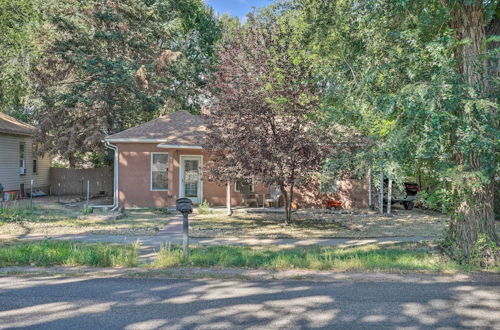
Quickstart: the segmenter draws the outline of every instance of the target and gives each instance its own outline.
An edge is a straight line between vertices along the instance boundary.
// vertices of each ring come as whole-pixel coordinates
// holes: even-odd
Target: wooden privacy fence
[[[106,167],[104,168],[81,169],[63,168],[50,168],[51,194],[54,195],[80,195],[85,196],[87,193],[87,181],[89,181],[90,193],[90,197],[103,196],[113,196],[113,179],[114,179],[112,167]]]

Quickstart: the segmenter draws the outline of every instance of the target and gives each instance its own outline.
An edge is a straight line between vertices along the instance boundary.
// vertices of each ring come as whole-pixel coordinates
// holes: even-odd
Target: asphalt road
[[[340,281],[332,282],[288,281],[185,280],[108,278],[68,277],[0,277],[0,329],[15,328],[46,329],[158,329],[222,328],[226,329],[255,328],[271,329],[276,328],[385,328],[500,328],[500,293],[498,276],[492,275],[480,281],[454,281],[426,280],[409,282],[391,282],[387,281],[369,282]]]

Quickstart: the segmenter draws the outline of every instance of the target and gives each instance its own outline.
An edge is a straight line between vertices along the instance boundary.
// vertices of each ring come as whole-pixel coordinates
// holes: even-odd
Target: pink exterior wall
[[[323,207],[323,200],[328,199],[333,199],[341,201],[343,209],[368,208],[368,185],[367,180],[348,179],[338,182],[339,191],[335,194],[323,195],[320,194],[319,183],[313,184],[306,188],[297,188],[297,195],[294,199],[299,208],[310,207],[314,207],[319,208]]]
[[[118,184],[120,205],[125,208],[160,207],[171,207],[175,206],[175,201],[179,196],[179,181],[180,159],[180,155],[202,155],[204,164],[208,160],[208,156],[200,150],[178,149],[161,149],[156,147],[156,144],[144,143],[117,143],[119,151],[119,177]],[[169,156],[169,171],[168,175],[169,187],[169,191],[151,191],[150,172],[152,152],[168,152]],[[215,206],[222,206],[226,205],[226,188],[225,183],[203,180],[203,188],[202,199]],[[239,205],[242,203],[241,194],[235,191],[234,182],[231,185],[231,193],[232,205]],[[255,193],[262,194],[270,192],[262,185],[255,185]]]
[[[118,179],[119,201],[121,206],[125,208],[148,207],[164,207],[168,203],[170,192],[160,191],[151,191],[150,186],[150,174],[151,152],[163,152],[167,151],[157,148],[155,144],[131,143],[121,143],[117,144],[119,152],[119,164]],[[171,173],[169,173],[169,184],[171,181]],[[169,162],[172,163],[172,157],[169,157]]]
[[[157,144],[149,143],[117,143],[119,154],[119,177],[118,184],[120,205],[125,208],[164,207],[173,207],[177,198],[179,198],[179,179],[180,155],[202,155],[204,164],[208,161],[208,156],[202,150],[176,149],[161,149],[156,147]],[[167,152],[169,156],[169,170],[168,175],[169,191],[151,191],[150,182],[151,152]],[[341,183],[341,198],[345,208],[358,208],[367,206],[367,187],[363,182],[350,180]],[[206,200],[211,206],[226,206],[226,188],[225,183],[203,180],[202,200]],[[316,193],[317,189],[311,189],[307,192],[298,192],[297,197],[297,203],[298,207],[321,206],[321,197]],[[235,191],[234,181],[231,185],[231,202],[233,206],[242,204],[241,194]],[[264,194],[270,193],[270,189],[260,184],[255,184],[254,191],[261,199]]]

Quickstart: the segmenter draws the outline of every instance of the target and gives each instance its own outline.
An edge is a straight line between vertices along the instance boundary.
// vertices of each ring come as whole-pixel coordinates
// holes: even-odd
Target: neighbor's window
[[[168,153],[151,153],[151,190],[168,190]]]
[[[238,179],[235,184],[235,191],[238,192],[247,193],[254,192],[254,183],[252,178],[252,180]]]
[[[33,159],[32,163],[33,161],[32,167],[34,175],[35,174],[37,174],[37,160],[38,159],[34,158]]]
[[[22,175],[26,174],[25,151],[25,143],[20,143],[19,154],[19,166],[20,170],[19,171],[20,175]]]

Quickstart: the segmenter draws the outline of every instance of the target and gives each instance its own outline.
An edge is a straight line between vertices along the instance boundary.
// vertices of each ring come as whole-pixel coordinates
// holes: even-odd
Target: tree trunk
[[[494,184],[492,183],[481,189],[477,189],[472,195],[468,195],[460,204],[450,222],[449,234],[459,251],[451,251],[456,257],[465,258],[465,261],[470,261],[474,256],[474,247],[481,237],[485,237],[498,244],[498,240],[495,229],[493,200],[494,188]],[[492,255],[476,256],[492,260],[482,260],[489,264],[494,263],[496,257]],[[487,250],[485,253],[489,253]]]
[[[466,180],[462,183],[463,187],[455,187],[454,192],[459,201],[454,213],[450,222],[449,237],[453,243],[449,247],[452,255],[467,262],[472,261],[478,251],[473,251],[481,238],[498,243],[495,227],[493,198],[494,192],[494,178],[491,174],[489,184],[470,185]],[[488,86],[485,74],[486,70],[486,62],[482,57],[485,51],[485,9],[481,0],[474,1],[460,1],[450,2],[451,10],[451,26],[454,30],[457,40],[469,40],[455,49],[455,57],[457,61],[457,70],[468,84],[476,89],[481,98],[486,96]],[[482,163],[476,153],[471,152],[466,155],[461,152],[455,152],[454,157],[455,163],[472,173],[480,171],[491,164]],[[484,256],[490,260],[496,256],[476,255],[484,260]],[[463,111],[457,115],[466,119],[467,114]]]
[[[292,205],[294,194],[294,184],[292,184],[290,185],[289,196],[289,203],[288,216],[287,223],[291,223],[292,221],[291,217],[292,213]]]
[[[71,168],[76,168],[76,159],[73,155],[69,155],[71,156],[68,156],[69,166]]]
[[[285,186],[280,187],[284,200],[285,204],[285,225],[287,225],[292,222],[291,221],[292,206],[293,192],[293,184],[290,188],[290,191],[287,191]]]

